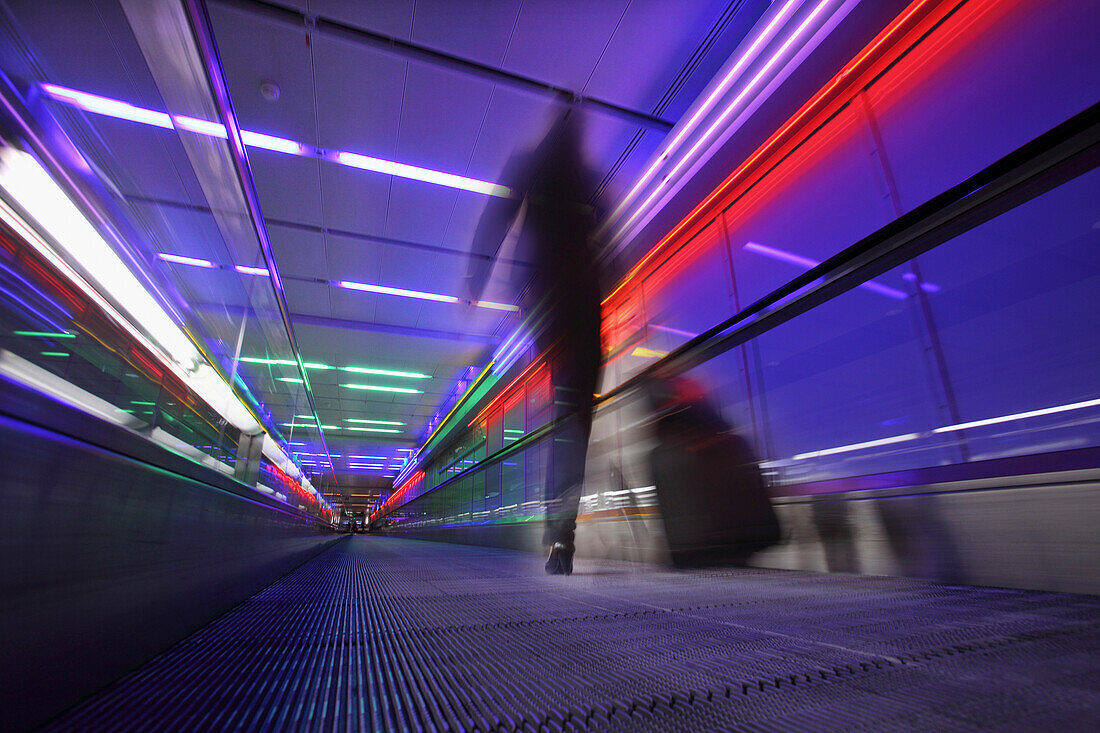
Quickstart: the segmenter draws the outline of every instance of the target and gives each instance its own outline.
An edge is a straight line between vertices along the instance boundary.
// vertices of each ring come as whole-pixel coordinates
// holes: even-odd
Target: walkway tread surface
[[[540,559],[522,552],[390,538],[355,536],[346,539],[54,722],[54,730],[561,730],[1052,730],[1100,730],[1100,597],[945,585],[906,579],[741,569],[684,572],[626,563],[580,559],[573,577],[545,577]]]

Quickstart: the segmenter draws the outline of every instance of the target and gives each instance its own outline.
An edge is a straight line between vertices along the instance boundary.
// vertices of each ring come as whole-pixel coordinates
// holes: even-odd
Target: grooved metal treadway
[[[55,730],[750,730],[1008,730],[1100,730],[1100,597],[943,585],[904,579],[739,569],[682,572],[624,563],[580,559],[573,577],[545,577],[538,557],[514,551],[355,535],[344,540],[50,725]]]

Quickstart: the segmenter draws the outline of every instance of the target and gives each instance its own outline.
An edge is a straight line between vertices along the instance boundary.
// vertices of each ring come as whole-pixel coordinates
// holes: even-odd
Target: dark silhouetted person
[[[507,164],[501,183],[512,189],[512,198],[491,198],[476,230],[468,279],[469,292],[475,301],[485,286],[491,264],[510,229],[517,227],[516,258],[531,264],[530,268],[514,268],[513,288],[521,292],[520,305],[537,348],[550,367],[556,426],[549,454],[545,492],[547,520],[543,541],[549,548],[546,573],[567,575],[572,573],[575,527],[601,358],[600,333],[601,300],[593,235],[596,223],[595,209],[589,202],[595,183],[582,158],[578,113],[568,111],[533,151],[517,155]]]

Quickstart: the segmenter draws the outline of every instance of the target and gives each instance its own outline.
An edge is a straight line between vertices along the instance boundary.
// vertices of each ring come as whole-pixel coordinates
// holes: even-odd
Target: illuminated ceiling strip
[[[511,189],[499,184],[346,151],[328,151],[312,147],[290,139],[242,129],[240,133],[242,142],[247,146],[286,154],[317,156],[345,166],[492,196],[506,198],[512,195]],[[173,117],[164,112],[138,107],[122,101],[87,93],[53,84],[44,83],[40,86],[50,97],[89,112],[166,129],[178,129],[206,136],[227,139],[227,133],[224,126],[216,122],[180,115]]]
[[[274,365],[297,366],[296,362],[292,360],[280,359],[271,359],[256,357],[240,357],[239,361],[247,363],[253,363],[269,365]]]
[[[156,258],[174,263],[211,269],[217,267],[213,262],[207,260],[164,253],[157,253]]]
[[[453,303],[459,302],[458,297],[425,292],[350,281],[331,281],[330,284],[347,289],[406,297],[433,301]]]
[[[386,160],[349,152],[338,152],[335,159],[343,165],[395,176],[461,189],[492,196],[507,198],[511,196],[511,190],[504,186],[480,180]]]
[[[364,424],[386,425],[397,426],[404,426],[406,423],[398,421],[375,420],[367,419],[345,418],[345,422],[352,422]]]
[[[351,426],[340,428],[342,429],[351,431],[393,434],[399,434],[403,432],[397,429],[370,427],[359,427]]]
[[[455,296],[413,290],[351,281],[328,281],[327,285],[366,292],[440,302],[453,303],[467,303],[479,307],[508,312],[519,312],[518,306],[488,301],[465,301]],[[173,263],[210,269],[229,269],[210,261],[158,252],[159,258]],[[262,276],[269,276],[269,271],[264,268],[240,266],[232,266],[234,270],[243,274]]]
[[[173,124],[169,114],[135,106],[125,102],[62,87],[57,85],[43,83],[42,88],[53,98],[92,113],[173,130]]]
[[[474,301],[473,305],[484,308],[510,312],[519,312],[519,307],[515,305],[488,301]]]
[[[360,390],[364,390],[410,394],[422,394],[424,391],[408,388],[375,385],[357,384],[352,383],[340,385],[343,387]]]

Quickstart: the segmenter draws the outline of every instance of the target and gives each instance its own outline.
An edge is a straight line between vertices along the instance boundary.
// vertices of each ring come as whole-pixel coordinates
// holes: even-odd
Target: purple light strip
[[[626,230],[636,218],[644,212],[661,192],[666,183],[681,170],[702,146],[711,142],[730,116],[740,103],[779,61],[791,45],[802,36],[813,21],[829,4],[831,0],[823,0],[818,5],[789,36],[764,66],[742,90],[687,152],[683,154],[670,172],[665,175],[652,192],[620,229],[620,234]]]
[[[218,267],[210,261],[202,259],[176,255],[165,253],[157,253],[157,258],[173,263],[211,269]]]
[[[241,145],[286,154],[322,158],[339,165],[491,196],[508,198],[512,195],[509,188],[495,183],[347,151],[325,150],[282,137],[238,128],[235,119],[229,123],[235,129],[231,136],[222,123],[181,115],[171,116],[164,112],[135,106],[126,102],[43,82],[40,86],[51,98],[89,112],[166,129],[175,129],[227,140],[236,149],[238,138]]]
[[[743,250],[751,251],[774,259],[810,269],[820,264],[820,262],[789,252],[753,242],[748,242],[744,245]],[[905,292],[881,284],[874,281],[865,281],[858,286],[896,300],[904,300],[909,297]],[[927,292],[938,292],[940,287],[932,283],[922,283],[922,288]],[[908,281],[914,281],[915,277],[910,273],[906,273],[901,276]]]
[[[670,143],[665,146],[663,154],[649,167],[616,208],[608,219],[609,223],[619,216],[624,208],[633,200],[641,188],[649,181],[660,166],[669,159],[673,152],[687,135],[694,130],[701,117],[711,110],[718,97],[727,91],[731,83],[742,73],[749,62],[756,54],[763,43],[771,38],[773,32],[778,24],[787,20],[796,5],[800,5],[802,0],[788,0],[787,4],[776,14],[768,24],[756,37],[719,84],[704,101],[683,126]]]

